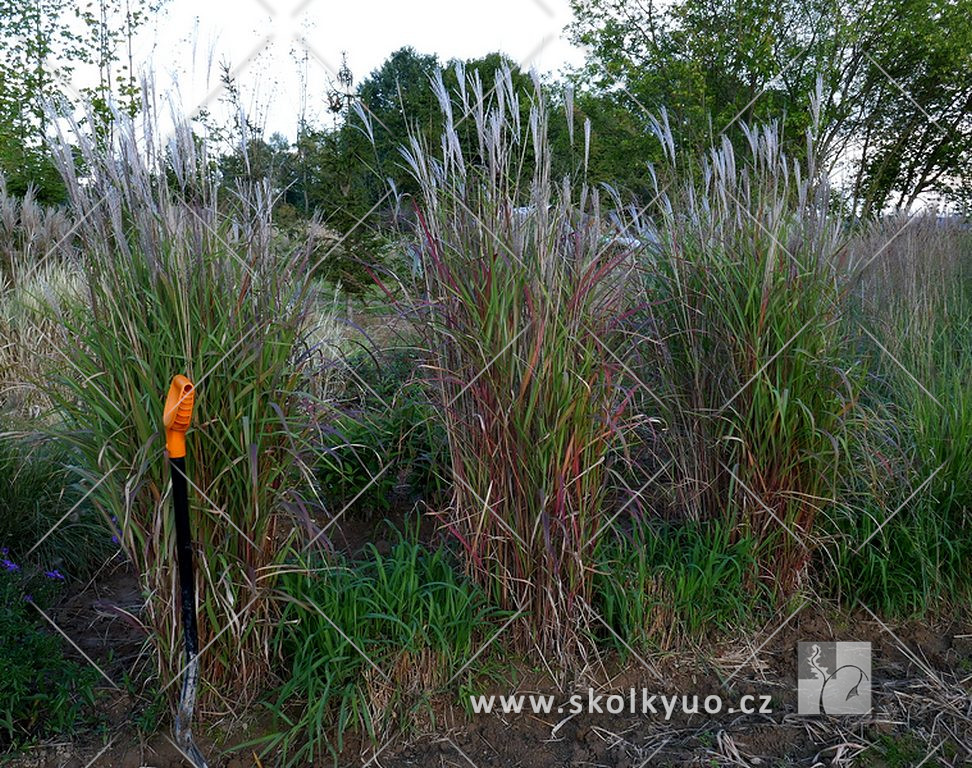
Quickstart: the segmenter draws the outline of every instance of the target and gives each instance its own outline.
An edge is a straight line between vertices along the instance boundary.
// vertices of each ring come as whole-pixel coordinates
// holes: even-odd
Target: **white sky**
[[[568,0],[494,0],[490,3],[465,0],[343,0],[169,0],[155,22],[141,32],[137,45],[136,67],[149,65],[155,72],[158,91],[177,90],[177,101],[188,114],[204,103],[217,104],[221,61],[237,71],[246,109],[262,122],[268,135],[276,130],[293,139],[300,107],[300,74],[304,49],[300,37],[308,42],[307,91],[307,118],[313,123],[330,126],[332,118],[326,110],[328,82],[340,66],[341,52],[346,50],[356,86],[395,50],[409,44],[420,53],[436,53],[443,62],[451,57],[470,58],[498,50],[541,72],[558,72],[566,65],[580,65],[584,52],[567,42],[563,31],[571,18]]]

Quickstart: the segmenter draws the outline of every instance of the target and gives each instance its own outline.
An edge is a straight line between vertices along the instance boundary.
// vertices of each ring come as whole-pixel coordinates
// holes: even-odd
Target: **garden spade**
[[[186,465],[186,433],[190,423],[194,400],[194,388],[189,378],[176,374],[171,383],[164,407],[163,420],[166,431],[166,444],[169,460],[176,531],[182,622],[186,654],[186,668],[175,723],[176,742],[196,768],[207,768],[207,762],[192,740],[191,723],[196,698],[199,670],[198,657],[198,636],[196,619],[192,544],[189,516]]]

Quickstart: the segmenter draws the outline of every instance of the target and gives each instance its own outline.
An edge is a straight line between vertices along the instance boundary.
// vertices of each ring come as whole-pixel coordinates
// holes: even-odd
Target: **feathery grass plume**
[[[966,602],[972,588],[972,535],[969,512],[972,507],[972,324],[972,236],[959,221],[940,221],[928,214],[890,217],[874,222],[849,244],[850,266],[857,278],[852,296],[852,330],[859,339],[859,354],[868,361],[869,375],[864,389],[854,444],[856,471],[848,477],[844,494],[849,503],[833,519],[837,540],[826,569],[838,594],[858,597],[873,609],[906,614],[924,612],[936,605]]]
[[[15,287],[22,278],[29,277],[35,268],[46,265],[52,260],[71,256],[73,243],[70,236],[73,222],[67,212],[59,206],[44,206],[36,201],[32,188],[20,199],[8,192],[6,181],[0,174],[0,283],[5,289]]]
[[[187,443],[194,532],[204,705],[225,707],[255,694],[270,664],[269,642],[276,620],[271,578],[292,534],[284,508],[299,497],[310,472],[304,462],[307,416],[301,409],[309,355],[301,343],[314,305],[306,253],[301,248],[279,253],[272,246],[271,193],[267,182],[238,187],[235,194],[224,194],[212,177],[206,145],[181,121],[166,146],[155,142],[154,109],[145,108],[142,129],[125,115],[115,114],[114,144],[99,143],[74,125],[71,131],[80,163],[64,137],[58,150],[58,163],[78,219],[84,285],[80,300],[61,312],[69,339],[48,382],[63,422],[63,437],[76,445],[83,478],[94,502],[116,523],[121,544],[131,560],[147,600],[145,619],[157,648],[163,684],[175,683],[182,664],[178,627],[175,545],[161,417],[163,398],[172,374],[185,372],[197,386],[196,407]]]
[[[4,179],[0,175],[0,381],[0,406],[16,419],[24,417],[37,419],[51,404],[36,385],[43,374],[43,361],[50,358],[62,341],[59,322],[41,309],[46,304],[56,304],[64,297],[73,294],[79,285],[71,217],[62,207],[43,206],[34,199],[32,189],[19,199],[9,194]]]
[[[643,408],[659,411],[667,430],[655,436],[657,461],[670,464],[668,497],[673,505],[696,519],[726,518],[738,535],[755,540],[762,576],[786,594],[800,584],[815,544],[814,525],[818,512],[833,502],[839,459],[845,448],[844,426],[856,394],[843,362],[844,341],[839,323],[841,286],[836,262],[842,247],[840,222],[830,210],[826,183],[817,180],[812,158],[803,172],[782,153],[776,124],[745,129],[749,154],[739,158],[726,138],[695,165],[682,167],[664,113],[655,125],[670,167],[658,171],[656,221],[646,223],[661,252],[644,270],[646,335],[638,368],[650,389]]]
[[[623,304],[625,282],[634,264],[631,252],[607,241],[598,192],[582,181],[552,179],[547,104],[538,80],[524,109],[508,68],[497,71],[495,87],[486,94],[476,72],[468,74],[469,105],[455,104],[438,77],[434,83],[446,123],[441,141],[413,133],[403,154],[420,190],[415,204],[423,286],[419,290],[451,457],[453,503],[442,517],[443,526],[461,542],[469,570],[503,608],[526,613],[521,641],[567,660],[582,652],[583,615],[591,595],[594,543],[606,517],[603,508],[609,492],[608,469],[628,404],[612,347]],[[455,120],[476,126],[472,140],[460,142]]]
[[[22,271],[16,281],[0,289],[0,373],[3,383],[0,393],[0,406],[16,421],[27,419],[35,422],[50,412],[52,404],[44,382],[52,360],[64,361],[60,356],[66,340],[60,317],[61,307],[77,298],[81,289],[81,276],[75,259],[46,259]]]

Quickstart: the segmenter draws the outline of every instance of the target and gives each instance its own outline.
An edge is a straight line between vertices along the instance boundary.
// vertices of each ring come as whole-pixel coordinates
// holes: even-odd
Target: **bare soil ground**
[[[351,738],[336,765],[387,768],[418,766],[509,767],[573,766],[627,768],[649,766],[955,766],[972,764],[972,622],[969,615],[926,622],[885,622],[864,609],[844,613],[807,604],[788,619],[784,613],[757,632],[687,650],[630,655],[623,662],[613,654],[592,662],[586,674],[558,691],[548,670],[515,665],[511,681],[484,683],[484,693],[555,694],[564,705],[570,693],[623,693],[633,688],[659,694],[721,695],[729,707],[745,694],[772,695],[772,714],[675,715],[667,722],[662,715],[600,714],[468,714],[454,696],[433,698],[418,717],[402,716],[411,726],[375,746]],[[171,739],[167,722],[154,736],[142,737],[136,725],[146,705],[137,689],[123,683],[124,675],[145,662],[144,633],[137,620],[141,599],[132,574],[120,565],[84,586],[59,606],[54,619],[77,644],[72,653],[94,661],[119,688],[99,697],[98,719],[105,725],[72,738],[38,745],[8,763],[16,768],[157,767],[187,766]],[[866,716],[809,717],[796,714],[797,642],[853,639],[872,643],[872,711]],[[260,732],[260,723],[220,720],[198,729],[198,740],[215,768],[265,765],[250,751],[231,748]],[[358,522],[348,526],[341,546],[352,552],[373,539],[381,549],[388,545],[372,524]]]
[[[643,655],[613,669],[602,669],[578,687],[585,693],[589,684],[600,692],[615,693],[644,688],[657,693],[721,694],[727,706],[745,694],[772,695],[773,714],[679,715],[666,722],[662,715],[477,715],[458,717],[447,726],[410,744],[391,742],[374,763],[390,768],[410,766],[591,766],[639,767],[644,766],[950,766],[972,764],[972,636],[969,624],[946,619],[934,625],[881,623],[865,611],[831,616],[807,606],[780,630],[772,624],[746,641],[724,640],[716,646],[687,653]],[[796,715],[797,642],[809,640],[851,640],[872,642],[872,712],[866,716],[810,717]],[[515,688],[524,693],[552,693],[551,686],[541,679]]]

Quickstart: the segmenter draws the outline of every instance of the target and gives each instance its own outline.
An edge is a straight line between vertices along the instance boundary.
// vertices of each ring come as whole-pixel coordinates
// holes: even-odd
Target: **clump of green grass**
[[[71,452],[54,442],[26,438],[20,434],[0,435],[0,521],[0,545],[14,562],[58,571],[68,577],[83,578],[105,563],[117,548],[111,541],[112,533],[102,516],[82,499],[82,493],[73,476]]]
[[[845,494],[848,502],[834,520],[835,546],[825,572],[835,593],[845,599],[862,599],[872,610],[908,614],[925,612],[937,604],[959,602],[972,591],[972,538],[968,515],[972,504],[972,318],[972,240],[963,229],[926,217],[911,221],[896,219],[875,223],[852,244],[853,265],[857,268],[853,319],[861,353],[870,363],[854,447],[856,471],[848,478]]]
[[[424,499],[433,503],[441,490],[440,477],[445,474],[447,465],[445,438],[434,412],[427,385],[416,369],[414,348],[404,347],[350,355],[344,363],[351,372],[345,374],[345,393],[339,397],[333,422],[329,428],[325,448],[316,464],[315,475],[331,506],[340,509],[349,504],[348,513],[387,513],[394,502],[404,503],[411,499]]]
[[[270,665],[270,639],[276,625],[276,607],[270,598],[275,570],[293,535],[292,510],[312,485],[304,451],[312,412],[307,375],[312,356],[302,342],[313,321],[307,254],[299,248],[281,253],[272,249],[272,194],[267,184],[255,183],[228,193],[216,184],[203,143],[181,124],[165,149],[138,132],[130,118],[117,114],[115,144],[107,147],[75,126],[70,147],[65,139],[57,159],[79,222],[78,235],[83,245],[83,288],[78,299],[58,309],[67,341],[44,382],[58,412],[57,435],[73,446],[79,478],[95,506],[110,518],[148,598],[144,618],[158,649],[162,685],[173,695],[181,663],[175,578],[175,540],[161,417],[163,400],[172,375],[185,372],[197,386],[195,414],[187,440],[197,583],[203,702],[218,696],[246,698],[256,692]]]
[[[276,701],[270,703],[279,731],[265,740],[265,751],[286,764],[314,762],[329,753],[336,759],[350,730],[357,730],[376,740],[387,727],[407,727],[411,714],[439,690],[444,690],[472,657],[498,613],[475,585],[458,577],[446,551],[426,551],[413,535],[401,538],[385,557],[370,544],[362,561],[301,562],[279,579],[278,588],[284,604],[273,648],[283,664]]]
[[[595,606],[610,629],[605,641],[623,648],[652,644],[667,647],[688,637],[701,637],[713,632],[736,630],[750,619],[768,597],[768,589],[754,595],[749,589],[758,570],[754,540],[736,537],[724,520],[675,524],[642,519],[633,521],[630,530],[607,532],[598,546],[598,568],[594,583]]]
[[[650,437],[648,474],[663,468],[658,494],[681,514],[696,519],[721,519],[740,537],[753,540],[761,565],[760,577],[784,594],[794,591],[804,578],[815,542],[817,515],[832,504],[845,444],[846,420],[857,396],[851,364],[846,363],[841,325],[841,285],[837,265],[842,236],[839,219],[830,211],[829,192],[812,167],[798,168],[781,152],[778,127],[746,128],[750,153],[739,157],[725,140],[697,165],[681,166],[665,119],[656,125],[671,166],[658,173],[658,201],[653,222],[645,223],[646,235],[657,241],[657,253],[645,265],[643,327],[633,368],[646,386],[638,390],[642,409],[657,416],[660,426]]]
[[[499,70],[494,88],[487,94],[477,73],[463,76],[457,94],[448,93],[440,77],[435,87],[446,125],[441,139],[413,135],[404,157],[420,191],[415,201],[421,282],[412,292],[429,341],[431,371],[449,444],[453,501],[442,515],[442,525],[461,543],[470,573],[502,607],[528,615],[523,642],[563,658],[571,657],[584,633],[579,631],[591,593],[594,543],[609,492],[609,465],[625,416],[626,394],[619,385],[619,366],[612,348],[632,260],[629,251],[603,243],[607,222],[602,213],[598,191],[582,181],[552,179],[548,105],[538,81],[528,111],[521,107],[509,70]],[[463,145],[455,128],[461,119],[473,140]]]

